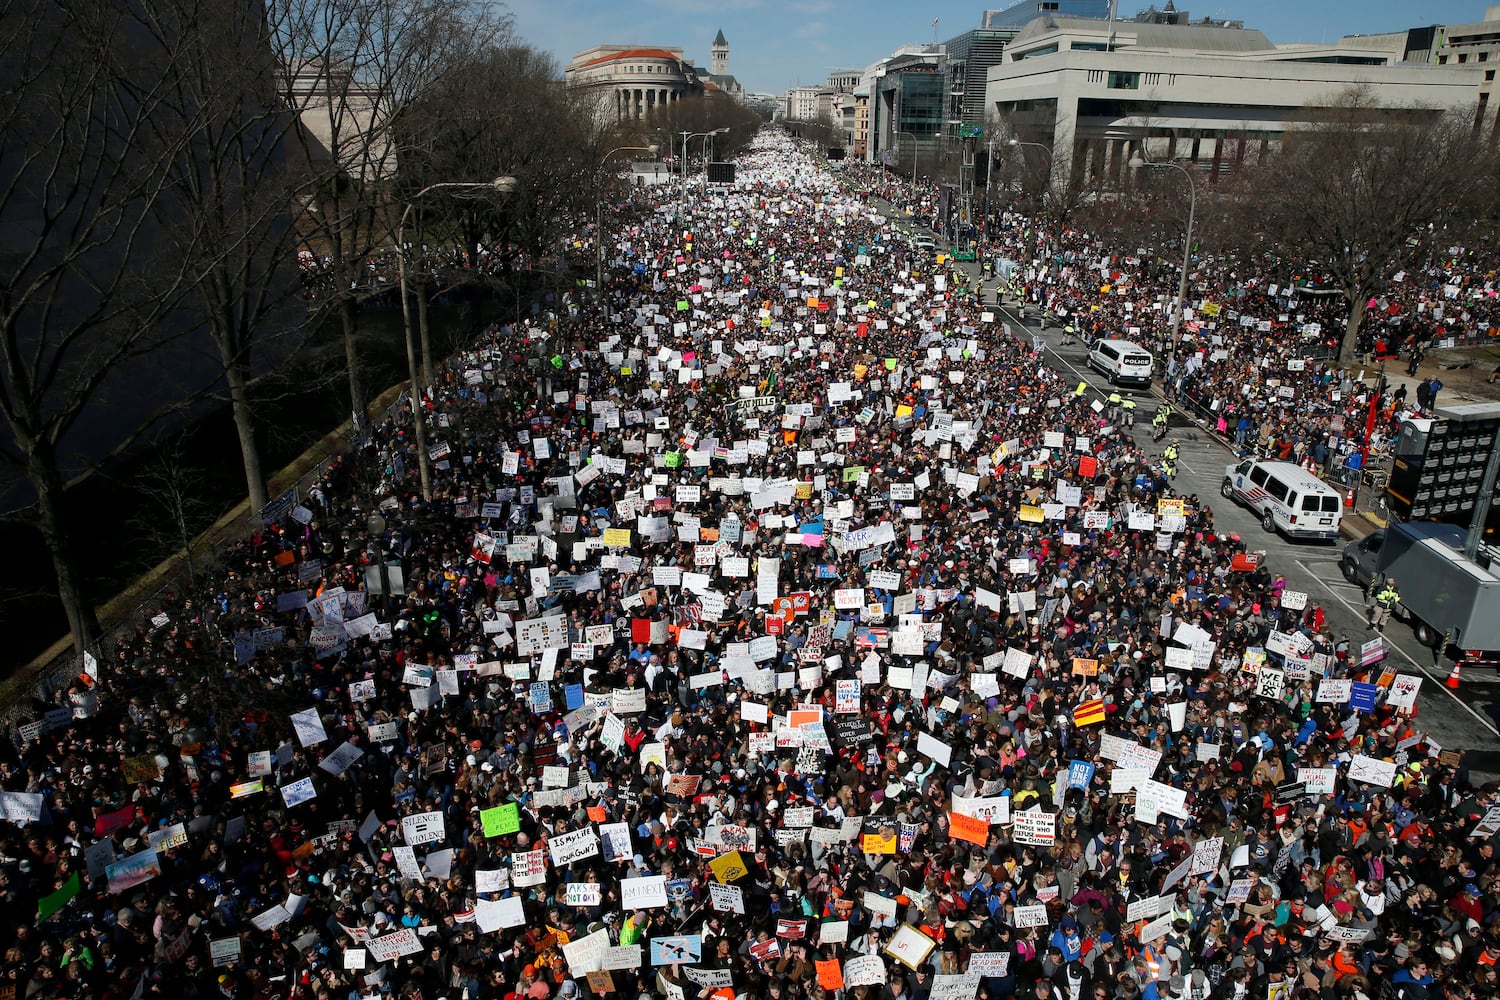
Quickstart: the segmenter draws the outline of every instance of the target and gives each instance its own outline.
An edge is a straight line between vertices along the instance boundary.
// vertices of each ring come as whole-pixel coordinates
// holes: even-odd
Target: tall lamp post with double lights
[[[1046,203],[1046,191],[1044,186],[1043,194],[1038,206],[1038,210],[1031,219],[1031,242],[1030,255],[1034,263],[1037,255],[1040,228],[1038,218]],[[1053,151],[1051,147],[1042,143],[1027,141],[1011,138],[1006,144],[1012,148],[1033,147],[1041,150],[1047,155],[1048,171],[1048,184],[1050,187],[1050,176],[1052,168]],[[1045,322],[1046,311],[1044,306],[1043,313]]]
[[[602,212],[603,194],[602,189],[596,208],[596,241],[598,245],[596,268],[596,293],[602,302],[603,292],[602,276],[604,261],[604,236]],[[647,152],[654,157],[658,152],[659,148],[655,143],[648,146],[622,146],[608,151],[600,161],[602,167],[614,154],[622,152]]]
[[[438,189],[460,189],[510,194],[518,188],[516,178],[509,176],[500,176],[489,182],[441,182],[428,185],[417,192],[406,205],[399,220],[396,236],[399,280],[405,345],[411,386],[414,434],[421,488],[424,500],[431,501],[431,475],[422,405],[422,394],[424,390],[419,377],[411,323],[404,229],[412,209],[427,194]]]
[[[987,159],[984,207],[984,213],[981,219],[981,239],[987,239],[987,223],[991,208],[991,182],[993,163],[994,140],[992,136],[987,142]]]
[[[708,137],[729,131],[729,127],[722,127],[711,131],[695,133],[687,131],[682,132],[683,140],[682,168],[681,173],[681,194],[679,214],[685,211],[687,195],[688,159],[688,148],[692,138]]]
[[[1170,328],[1172,341],[1175,346],[1180,329],[1186,297],[1187,283],[1191,260],[1192,248],[1192,237],[1195,221],[1196,185],[1190,171],[1174,160],[1155,162],[1146,160],[1138,150],[1130,159],[1129,164],[1132,168],[1146,167],[1155,168],[1174,168],[1187,179],[1190,195],[1190,207],[1184,239],[1184,249],[1177,298]]]

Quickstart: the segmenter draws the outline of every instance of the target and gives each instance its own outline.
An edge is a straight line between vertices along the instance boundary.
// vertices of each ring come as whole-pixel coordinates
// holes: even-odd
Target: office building
[[[1484,73],[1483,67],[1403,63],[1403,46],[1351,37],[1330,45],[1274,46],[1264,34],[1233,21],[1193,20],[1170,3],[1123,22],[1045,14],[1030,21],[1007,46],[1001,63],[988,71],[987,104],[1025,138],[1051,147],[1054,183],[1110,184],[1118,181],[1132,153],[1141,148],[1152,159],[1183,158],[1214,176],[1279,140],[1284,131],[1314,125],[1321,111],[1353,87],[1367,88],[1379,107],[1404,113],[1417,106],[1437,112],[1474,105]]]

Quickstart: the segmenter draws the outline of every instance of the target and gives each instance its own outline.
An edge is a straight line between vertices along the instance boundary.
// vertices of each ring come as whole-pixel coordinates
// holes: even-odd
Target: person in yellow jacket
[[[1367,626],[1380,633],[1399,602],[1400,597],[1394,577],[1387,577],[1383,583],[1373,581],[1370,589],[1371,603],[1367,610]]]

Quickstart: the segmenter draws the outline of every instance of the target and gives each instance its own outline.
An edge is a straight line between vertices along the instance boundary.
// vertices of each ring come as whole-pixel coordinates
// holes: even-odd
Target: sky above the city
[[[709,66],[711,39],[722,28],[731,47],[729,69],[752,92],[780,93],[794,85],[820,83],[833,68],[862,68],[901,45],[933,41],[932,18],[939,18],[938,39],[944,40],[980,24],[984,6],[940,0],[921,4],[891,0],[636,0],[626,3],[602,0],[509,0],[518,33],[528,43],[555,56],[561,69],[574,53],[597,44],[643,44],[679,46],[696,65]],[[1195,17],[1236,18],[1264,32],[1274,42],[1332,42],[1344,34],[1370,34],[1433,24],[1459,24],[1483,20],[1486,4],[1481,0],[1261,0],[1183,2],[1178,5]],[[1148,5],[1137,0],[1119,0],[1118,15],[1126,19]]]

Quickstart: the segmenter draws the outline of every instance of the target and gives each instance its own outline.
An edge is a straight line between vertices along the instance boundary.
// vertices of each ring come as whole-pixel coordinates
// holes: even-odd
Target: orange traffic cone
[[[1452,670],[1444,682],[1447,687],[1451,689],[1458,689],[1460,682],[1460,665],[1459,661],[1455,660]]]

